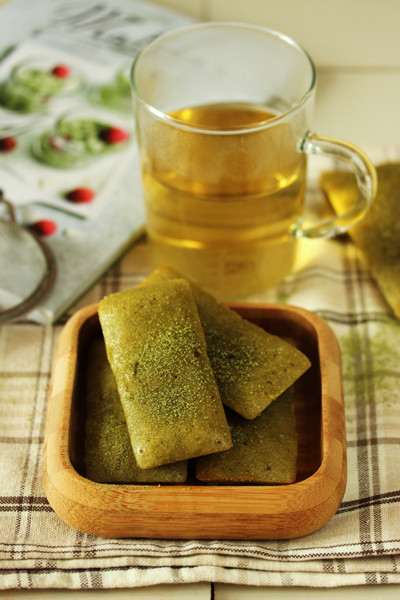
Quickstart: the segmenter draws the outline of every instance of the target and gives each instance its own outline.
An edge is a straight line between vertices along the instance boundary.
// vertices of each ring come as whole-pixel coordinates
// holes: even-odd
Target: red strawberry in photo
[[[43,219],[44,220],[39,220],[31,224],[30,227],[31,230],[38,235],[45,237],[50,236],[56,232],[58,228],[56,222],[51,220]]]
[[[8,137],[0,138],[0,153],[7,153],[12,151],[16,148],[17,144],[17,142],[15,138],[11,136],[6,136]]]
[[[55,66],[54,66],[51,72],[55,77],[60,78],[66,78],[70,75],[71,71],[70,67],[66,64],[59,64]]]
[[[93,200],[95,196],[95,192],[91,188],[85,187],[80,187],[69,191],[65,194],[65,198],[71,202],[78,204],[88,203]]]
[[[109,127],[104,129],[100,133],[100,138],[106,143],[112,145],[116,144],[125,143],[129,138],[129,133],[122,128],[114,127]]]

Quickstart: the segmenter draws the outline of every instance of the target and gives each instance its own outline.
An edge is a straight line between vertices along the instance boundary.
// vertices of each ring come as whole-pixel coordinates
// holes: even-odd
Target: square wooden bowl
[[[77,312],[66,324],[59,338],[50,393],[44,448],[43,481],[48,501],[60,518],[80,531],[104,537],[165,538],[186,539],[279,539],[299,537],[319,529],[336,513],[344,494],[346,482],[346,448],[340,350],[333,332],[324,320],[312,313],[300,308],[276,304],[256,304],[230,303],[230,307],[247,319],[282,337],[290,337],[311,360],[312,366],[295,384],[295,410],[299,449],[296,482],[286,485],[211,485],[189,480],[183,484],[99,484],[85,478],[84,451],[85,413],[85,377],[87,348],[92,338],[101,334],[96,305],[89,306]]]

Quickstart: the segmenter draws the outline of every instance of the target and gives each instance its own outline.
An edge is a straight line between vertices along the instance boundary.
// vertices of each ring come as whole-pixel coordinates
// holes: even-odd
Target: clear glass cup
[[[372,202],[376,187],[376,171],[367,156],[354,145],[311,132],[316,76],[314,64],[308,54],[295,42],[283,34],[254,25],[235,23],[211,22],[168,31],[152,41],[136,57],[131,74],[138,143],[140,148],[148,234],[153,252],[154,265],[168,264],[221,297],[241,296],[261,290],[276,283],[292,270],[297,255],[299,238],[330,237],[343,232],[362,218]],[[359,185],[359,199],[347,213],[312,223],[304,217],[304,196],[307,172],[307,156],[311,154],[334,157],[351,165]]]

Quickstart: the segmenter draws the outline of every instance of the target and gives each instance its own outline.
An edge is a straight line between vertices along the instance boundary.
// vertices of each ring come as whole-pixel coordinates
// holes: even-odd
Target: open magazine
[[[43,323],[53,323],[112,265],[144,231],[144,212],[139,164],[130,94],[129,71],[135,55],[149,41],[164,30],[190,22],[189,18],[152,4],[133,0],[69,1],[52,3],[45,0],[11,0],[0,9],[0,52],[3,58],[0,64],[0,190],[13,205],[18,222],[39,232],[54,253],[57,265],[57,275],[54,287],[41,305],[29,314],[30,319]],[[7,290],[2,290],[8,301],[13,292],[13,281],[7,281]],[[18,302],[18,272],[15,272],[15,301]]]

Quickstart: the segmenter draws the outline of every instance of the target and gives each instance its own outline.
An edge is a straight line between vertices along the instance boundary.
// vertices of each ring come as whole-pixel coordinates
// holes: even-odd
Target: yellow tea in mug
[[[169,264],[219,296],[240,296],[262,289],[277,282],[292,269],[295,258],[296,240],[289,235],[290,226],[302,215],[306,170],[306,155],[296,150],[297,133],[287,121],[278,122],[278,115],[266,107],[245,103],[223,103],[190,107],[171,113],[171,123],[167,120],[154,122],[141,144],[144,150],[142,158],[143,178],[147,215],[147,231],[153,246],[155,264]]]
[[[372,202],[376,189],[376,173],[371,161],[359,148],[347,142],[311,132],[316,80],[316,69],[310,57],[295,41],[280,33],[257,25],[213,21],[190,25],[167,31],[149,42],[137,55],[132,66],[131,79],[138,145],[140,149],[147,214],[147,228],[155,265],[168,264],[222,298],[232,298],[261,291],[283,279],[297,264],[298,239],[334,237],[362,219]],[[316,155],[344,161],[355,173],[359,189],[357,201],[345,214],[312,216],[303,211],[307,155]]]

